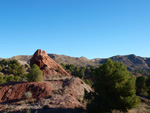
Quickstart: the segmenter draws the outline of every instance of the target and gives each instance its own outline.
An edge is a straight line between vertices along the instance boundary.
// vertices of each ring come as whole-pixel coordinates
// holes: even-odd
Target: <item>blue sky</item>
[[[135,54],[139,56],[150,57],[150,0],[0,0],[0,57],[6,58],[18,55],[31,55],[38,49],[42,49],[47,51],[47,53],[63,54],[71,56],[78,57],[84,56],[90,59],[95,58],[105,58],[110,57],[116,55],[120,55]]]

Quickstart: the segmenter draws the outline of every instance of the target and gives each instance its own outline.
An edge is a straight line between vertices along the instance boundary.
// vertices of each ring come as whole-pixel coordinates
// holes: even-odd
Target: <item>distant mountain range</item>
[[[113,61],[117,61],[122,62],[127,66],[128,70],[140,70],[138,69],[145,70],[150,70],[150,58],[142,57],[137,56],[133,54],[129,55],[121,56],[120,55],[111,57],[109,58],[113,60]],[[92,59],[90,60],[84,57],[72,57],[64,55],[48,54],[50,57],[58,63],[61,64],[61,63],[68,64],[73,64],[77,66],[98,66],[106,61],[106,59],[96,58],[97,59]],[[25,55],[21,55],[19,56],[15,56],[9,59],[14,59],[18,60],[22,63],[29,63],[32,56]]]

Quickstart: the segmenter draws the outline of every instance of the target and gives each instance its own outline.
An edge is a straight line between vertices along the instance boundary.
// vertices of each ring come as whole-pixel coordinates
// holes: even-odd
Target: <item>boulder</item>
[[[42,49],[38,49],[34,54],[30,61],[30,65],[32,66],[33,64],[37,64],[43,72],[44,78],[45,79],[46,79],[50,76],[56,77],[57,76],[69,76],[71,75],[67,72],[58,64],[48,56],[46,52],[41,50]]]
[[[27,83],[23,82],[7,82],[9,83],[1,84],[0,87],[0,102],[11,102],[20,100],[25,99],[26,99],[25,94],[27,92],[28,92],[32,93],[32,97],[30,98],[34,98],[39,99],[49,97],[52,91],[52,88],[50,83],[46,82],[31,82]]]

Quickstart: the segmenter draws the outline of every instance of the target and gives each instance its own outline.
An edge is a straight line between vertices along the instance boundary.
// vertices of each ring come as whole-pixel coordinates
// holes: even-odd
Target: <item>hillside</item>
[[[150,70],[150,58],[140,57],[133,54],[130,55],[120,56],[121,55],[110,57],[112,60],[122,62],[127,66],[128,70],[137,70],[141,69],[146,70]],[[104,63],[106,59],[99,59],[101,58],[91,59],[91,60],[84,57],[72,57],[64,55],[48,54],[53,60],[60,64],[60,63],[69,64],[73,64],[77,66],[100,66],[98,65]],[[21,55],[19,56],[15,56],[9,59],[16,59],[20,61],[22,62],[20,63],[29,63],[30,60],[32,56],[25,55]]]
[[[60,63],[69,64],[73,64],[77,66],[97,66],[103,63],[107,60],[105,59],[98,59],[100,58],[90,60],[84,57],[77,58],[63,55],[47,54],[46,51],[40,49],[35,52],[33,56],[29,56],[25,55],[25,56],[19,55],[21,56],[15,56],[6,60],[3,60],[1,64],[3,64],[2,73],[1,77],[0,92],[0,112],[9,112],[13,113],[20,112],[28,112],[26,111],[32,112],[45,113],[52,112],[56,113],[60,112],[67,113],[87,113],[86,108],[87,100],[84,100],[85,91],[87,92],[94,91],[90,86],[89,82],[92,83],[88,80],[92,80],[92,76],[88,76],[84,72],[92,73],[91,68],[87,68],[83,71],[85,75],[81,75],[80,73],[75,73],[75,75],[72,74],[71,70],[67,71],[67,68],[63,68],[59,65]],[[145,58],[134,55],[128,55],[124,56],[114,56],[109,59],[116,61],[123,62],[128,68],[128,70],[135,70],[139,69],[148,70],[150,69],[149,64],[150,66],[150,58]],[[32,65],[37,64],[43,72],[43,80],[45,81],[39,82],[34,81],[30,82],[30,78],[28,76],[32,76],[30,75],[29,67],[24,65],[29,73],[27,77],[21,76],[23,75],[20,67],[24,67],[17,61],[19,61],[23,64],[29,63],[32,71]],[[140,113],[144,113],[148,112],[149,108],[149,100],[144,98],[139,98],[142,100],[138,108],[132,109],[128,113],[138,113],[139,110]],[[76,70],[76,66],[73,66],[72,70]],[[79,71],[75,72],[83,72],[80,70],[84,67],[81,67]],[[21,78],[21,79],[14,78],[17,76]],[[11,66],[17,67],[13,69]],[[15,73],[15,70],[20,73]],[[15,60],[9,60],[10,59],[17,59]],[[11,75],[6,75],[7,73]],[[119,112],[115,111],[113,113]],[[34,73],[33,77],[35,77]],[[13,70],[11,73],[12,68]],[[133,73],[135,72],[130,71]],[[130,74],[129,75],[130,78]]]
[[[46,113],[51,112],[55,113],[61,110],[61,111],[64,110],[63,113],[72,113],[72,110],[74,113],[78,113],[81,111],[85,111],[86,105],[84,98],[85,91],[89,92],[93,91],[91,87],[85,83],[80,78],[72,76],[57,63],[52,59],[48,56],[48,55],[45,50],[38,49],[34,54],[30,61],[30,67],[31,65],[30,72],[27,68],[28,75],[24,74],[24,70],[23,72],[22,69],[26,69],[16,60],[12,60],[6,59],[10,61],[3,60],[1,63],[2,67],[1,69],[2,74],[0,74],[0,113],[27,113],[27,110],[31,112],[35,113],[35,111],[39,113]],[[28,59],[30,59],[30,56],[16,56],[18,57],[14,57],[11,59],[16,59],[22,62],[23,63],[28,62]],[[41,79],[39,80],[33,80],[32,77],[37,79],[40,75]],[[9,75],[5,74],[8,73]],[[36,67],[38,68],[33,68]]]

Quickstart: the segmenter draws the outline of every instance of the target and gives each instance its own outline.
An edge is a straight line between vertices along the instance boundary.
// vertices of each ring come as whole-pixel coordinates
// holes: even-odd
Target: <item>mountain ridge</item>
[[[146,70],[150,70],[150,57],[143,57],[137,56],[134,54],[130,54],[128,55],[118,55],[110,57],[109,58],[114,61],[117,61],[122,62],[127,66],[128,70],[137,70],[141,69]],[[60,64],[62,63],[67,64],[73,64],[77,66],[89,66],[87,67],[94,66],[99,66],[99,64],[101,64],[105,62],[107,58],[99,58],[89,59],[83,56],[81,57],[73,57],[65,55],[49,54],[48,54],[53,60]],[[15,56],[8,59],[15,59],[25,63],[28,63],[29,65],[30,60],[32,57],[32,55],[18,55],[20,56]],[[1,57],[0,59],[2,59]]]

